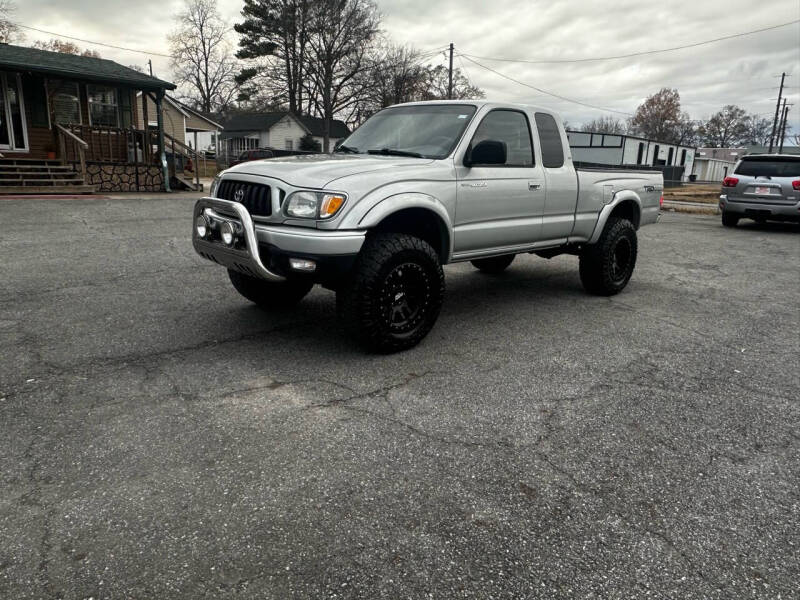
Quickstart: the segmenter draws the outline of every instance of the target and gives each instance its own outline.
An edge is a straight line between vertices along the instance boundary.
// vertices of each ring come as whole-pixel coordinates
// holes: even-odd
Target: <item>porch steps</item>
[[[87,185],[81,176],[72,166],[63,164],[57,160],[22,158],[1,158],[0,163],[0,194],[59,194],[92,193],[96,191],[95,186]]]
[[[176,174],[172,176],[172,184],[175,189],[179,187],[185,190],[196,191],[203,191],[203,185],[201,182],[199,185],[199,189],[197,184],[191,178],[187,179],[188,178]]]

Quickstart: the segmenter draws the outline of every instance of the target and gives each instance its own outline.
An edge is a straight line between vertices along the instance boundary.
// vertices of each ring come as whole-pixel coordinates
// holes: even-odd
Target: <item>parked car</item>
[[[239,155],[235,160],[231,161],[231,166],[251,161],[279,157],[302,155],[311,154],[316,154],[315,152],[307,151],[282,149],[266,147],[264,148],[256,148],[243,151]]]
[[[339,145],[334,155],[284,158],[239,165],[224,171],[212,184],[209,197],[198,200],[194,209],[193,245],[200,255],[227,268],[233,287],[244,297],[267,309],[298,303],[316,283],[336,291],[337,311],[346,327],[371,350],[394,351],[414,346],[432,329],[442,305],[445,287],[442,264],[469,261],[480,271],[495,274],[507,269],[519,252],[549,258],[565,253],[579,256],[580,279],[588,292],[605,296],[620,292],[631,278],[637,258],[637,229],[657,221],[663,189],[662,172],[605,168],[575,168],[561,118],[549,109],[479,101],[441,101],[397,105],[378,112]]]
[[[719,204],[722,214],[722,224],[727,227],[735,227],[741,218],[749,218],[759,222],[771,220],[800,222],[800,156],[780,154],[746,155],[735,166],[732,174],[723,180]]]

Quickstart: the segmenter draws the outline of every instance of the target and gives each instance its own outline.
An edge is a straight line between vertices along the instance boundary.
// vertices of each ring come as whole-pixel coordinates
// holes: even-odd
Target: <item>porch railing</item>
[[[66,129],[87,144],[85,148],[86,160],[94,162],[121,163],[151,163],[151,147],[148,132],[131,128],[122,128],[99,126],[70,124],[64,127],[59,125],[59,129]],[[73,154],[68,154],[65,159],[74,161],[77,157]],[[68,153],[71,148],[67,148]]]
[[[165,133],[165,150],[167,150],[168,158],[169,172],[170,176],[185,177],[188,170],[190,174],[190,179],[194,178],[194,186],[196,191],[200,190],[199,174],[200,166],[199,154],[196,150]],[[188,168],[191,163],[192,169]]]
[[[59,124],[56,124],[56,130],[58,134],[59,147],[62,164],[68,163],[68,148],[71,155],[75,156],[77,162],[79,163],[81,176],[85,184],[87,175],[86,168],[86,150],[89,146],[87,142],[76,135],[71,131]]]

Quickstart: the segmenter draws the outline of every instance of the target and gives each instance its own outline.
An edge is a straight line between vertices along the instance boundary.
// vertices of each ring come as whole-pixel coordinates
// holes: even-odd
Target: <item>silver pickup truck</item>
[[[575,168],[560,117],[552,111],[532,106],[479,101],[439,101],[396,105],[376,113],[328,155],[303,156],[252,161],[227,169],[214,180],[208,197],[200,199],[194,207],[193,245],[200,255],[226,268],[234,288],[244,297],[268,309],[297,304],[316,283],[336,291],[337,313],[347,329],[370,349],[387,352],[413,347],[432,329],[441,307],[445,289],[442,264],[469,261],[482,272],[499,273],[509,266],[517,253],[532,253],[548,259],[563,253],[578,255],[581,282],[589,293],[605,295],[619,293],[630,280],[637,257],[637,228],[657,221],[663,189],[663,176],[657,171]]]

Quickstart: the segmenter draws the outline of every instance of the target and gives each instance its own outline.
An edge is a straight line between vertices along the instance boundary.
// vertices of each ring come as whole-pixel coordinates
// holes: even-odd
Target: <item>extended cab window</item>
[[[563,166],[564,162],[564,152],[560,132],[557,124],[554,118],[550,114],[536,112],[535,118],[538,131],[542,154],[542,162],[545,168],[558,168]]]
[[[522,112],[510,110],[493,110],[482,120],[473,137],[471,144],[473,148],[479,143],[486,140],[500,141],[506,144],[507,158],[504,166],[529,167],[534,165],[530,128],[526,117]]]

